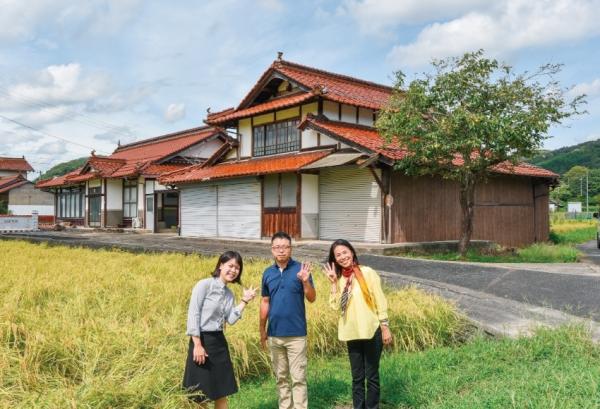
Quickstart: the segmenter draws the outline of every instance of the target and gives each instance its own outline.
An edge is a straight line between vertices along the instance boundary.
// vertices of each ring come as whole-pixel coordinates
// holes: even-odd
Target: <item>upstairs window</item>
[[[253,127],[253,156],[261,156],[296,151],[300,150],[300,132],[297,128],[300,120],[295,119]]]

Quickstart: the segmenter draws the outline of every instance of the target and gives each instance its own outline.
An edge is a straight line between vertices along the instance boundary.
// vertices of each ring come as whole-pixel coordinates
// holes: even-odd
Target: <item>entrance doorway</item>
[[[300,176],[293,173],[287,173],[283,174],[277,174],[265,175],[263,182],[262,237],[271,237],[275,232],[284,231],[294,238],[299,238],[300,233],[298,215],[298,204]]]
[[[101,227],[101,199],[102,201],[101,186],[89,188],[88,193],[88,198],[89,204],[88,209],[88,223],[90,227]]]
[[[162,192],[156,192],[156,205],[155,209],[156,215],[156,232],[177,232],[177,228],[179,227],[179,192],[175,191],[166,191]]]

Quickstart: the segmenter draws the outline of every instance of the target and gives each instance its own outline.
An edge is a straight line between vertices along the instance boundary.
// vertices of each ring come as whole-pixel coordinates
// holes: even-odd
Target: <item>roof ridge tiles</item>
[[[212,128],[218,131],[216,127],[208,125],[204,125],[199,127],[193,128],[166,134],[138,141],[123,145],[118,146],[116,150],[113,153],[121,152],[125,150],[164,141],[164,140],[175,139],[182,137],[188,136],[193,133],[208,130]]]
[[[297,63],[286,60],[277,60],[273,62],[272,67],[276,68],[279,66],[286,66],[302,70],[307,70],[321,74],[338,78],[340,79],[358,83],[383,89],[390,91],[392,91],[394,88],[390,86],[358,78],[344,74],[335,73],[330,71],[325,70]]]

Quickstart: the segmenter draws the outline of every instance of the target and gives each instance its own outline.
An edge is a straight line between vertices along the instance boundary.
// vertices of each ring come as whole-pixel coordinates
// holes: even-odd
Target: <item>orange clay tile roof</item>
[[[241,102],[237,108],[231,108],[208,115],[206,122],[213,124],[223,123],[227,121],[293,105],[304,101],[299,95],[287,96],[271,100],[249,107],[256,95],[268,82],[274,73],[281,75],[298,84],[304,89],[300,95],[304,95],[307,100],[317,95],[321,95],[325,99],[337,102],[377,110],[381,109],[387,102],[393,91],[391,87],[375,83],[298,64],[283,60],[276,60],[262,75],[258,81]],[[295,98],[299,99],[292,103]]]
[[[253,115],[293,106],[309,100],[315,96],[312,92],[303,92],[295,94],[272,99],[264,103],[240,110],[230,109],[209,115],[209,122],[215,124],[220,123],[224,123],[231,120],[246,117]]]
[[[162,174],[179,170],[190,165],[176,164],[157,164],[156,162],[174,155],[202,141],[221,135],[228,138],[220,128],[208,127],[200,127],[161,136],[125,145],[119,146],[111,156],[91,155],[83,167],[78,170],[58,178],[38,182],[36,186],[40,188],[54,187],[79,183],[96,178],[115,178],[136,177],[140,175],[156,177]]]
[[[64,175],[55,177],[54,178],[38,181],[35,186],[40,189],[53,187],[64,186],[76,183],[71,181],[71,177],[77,177],[82,169],[83,168],[78,168]]]
[[[127,161],[142,161],[146,162],[160,159],[177,153],[201,141],[209,138],[217,134],[221,130],[210,127],[201,127],[145,140],[118,147],[110,157],[114,159],[123,159]]]
[[[222,162],[213,166],[205,167],[201,165],[195,165],[180,171],[165,175],[159,178],[159,182],[166,185],[173,184],[180,184],[189,183],[219,179],[287,172],[291,172],[296,171],[309,164],[330,154],[333,151],[329,150],[312,151],[301,153],[296,152],[289,154],[255,158],[244,160],[228,162]]]
[[[16,175],[7,176],[3,177],[0,177],[0,193],[4,193],[12,189],[16,188],[25,184],[31,183],[20,174]]]
[[[34,170],[24,157],[18,158],[4,157],[0,157],[0,170],[24,171],[32,171]]]
[[[317,117],[309,114],[305,120],[298,127],[302,129],[309,128],[353,145],[365,148],[369,151],[378,153],[387,158],[394,160],[402,159],[407,153],[407,151],[398,147],[395,143],[385,145],[382,136],[373,128],[359,125],[327,120],[325,117]],[[524,176],[557,179],[559,175],[546,169],[523,162],[515,164],[508,162],[503,162],[490,168],[496,173]],[[460,166],[464,163],[460,157],[453,159],[452,163],[456,166]]]
[[[150,164],[141,170],[141,174],[146,177],[157,177],[157,176],[173,172],[179,170],[183,169],[190,166],[189,164]]]
[[[335,138],[361,148],[366,148],[371,152],[378,153],[390,159],[395,160],[403,158],[406,154],[406,150],[402,149],[395,143],[386,143],[376,129],[371,127],[343,122],[331,121],[323,117],[319,117],[309,114],[299,126],[301,130],[308,128]]]

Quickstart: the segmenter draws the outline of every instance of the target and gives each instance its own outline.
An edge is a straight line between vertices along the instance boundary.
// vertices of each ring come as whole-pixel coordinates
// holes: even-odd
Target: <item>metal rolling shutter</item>
[[[181,216],[180,224],[182,236],[206,237],[215,237],[217,234],[217,190],[216,186],[197,186],[182,187],[180,196]]]
[[[319,180],[319,233],[320,239],[332,240],[343,238],[351,241],[374,242],[381,242],[381,193],[378,186],[369,170],[352,167],[336,167],[321,170]]]
[[[219,237],[252,238],[259,239],[261,231],[261,192],[260,183],[254,179],[218,185],[218,216],[217,220]]]

